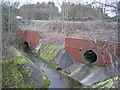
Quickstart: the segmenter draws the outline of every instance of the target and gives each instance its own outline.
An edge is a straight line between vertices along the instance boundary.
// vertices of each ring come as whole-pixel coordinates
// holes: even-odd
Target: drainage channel
[[[62,73],[58,71],[54,71],[47,67],[47,65],[41,60],[35,57],[36,56],[32,54],[28,55],[33,58],[31,59],[35,59],[34,60],[35,65],[43,70],[44,70],[45,74],[46,73],[50,80],[50,83],[49,88],[79,88],[83,86],[78,82],[76,84],[76,81],[73,81],[68,78],[68,76],[67,76]]]

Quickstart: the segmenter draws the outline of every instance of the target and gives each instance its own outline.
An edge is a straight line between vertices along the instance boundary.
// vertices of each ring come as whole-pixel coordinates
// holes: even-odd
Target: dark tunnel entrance
[[[84,61],[85,61],[90,64],[92,64],[96,62],[97,62],[98,59],[97,54],[94,50],[87,50],[83,53],[83,57]]]
[[[30,52],[30,46],[28,42],[24,42],[23,47],[24,51],[26,52]]]

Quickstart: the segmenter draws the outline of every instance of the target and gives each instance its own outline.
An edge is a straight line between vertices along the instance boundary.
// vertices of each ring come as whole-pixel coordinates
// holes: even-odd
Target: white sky
[[[68,2],[86,2],[91,3],[93,1],[106,2],[104,1],[109,2],[118,1],[120,0],[2,0],[5,1],[9,1],[13,2],[13,1],[26,2],[36,3],[37,2],[47,2],[52,1],[56,3],[58,3],[59,1],[59,3],[67,1],[66,2],[70,1]]]
[[[55,4],[59,9],[60,12],[61,10],[61,9],[59,5],[60,4],[62,4],[62,2],[69,2],[80,3],[78,2],[83,3],[87,3],[85,2],[90,3],[94,1],[103,2],[101,3],[110,2],[115,2],[120,0],[2,0],[5,1],[18,2],[20,2],[22,6],[22,4],[30,3],[33,4],[34,2],[34,4],[38,2],[43,3],[41,2],[46,2],[53,1]],[[107,12],[109,16],[114,16],[114,14],[110,12]]]

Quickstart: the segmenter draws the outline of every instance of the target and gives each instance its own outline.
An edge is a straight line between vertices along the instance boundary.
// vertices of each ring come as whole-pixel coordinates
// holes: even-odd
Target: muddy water
[[[37,58],[33,55],[32,54],[32,58],[34,58],[35,62],[34,62],[37,66],[43,70],[44,70],[45,74],[46,73],[50,80],[50,83],[49,88],[78,88],[82,87],[80,83],[70,79],[71,78],[67,78],[69,77],[65,75],[58,71],[54,71],[47,67],[47,65],[41,60]]]

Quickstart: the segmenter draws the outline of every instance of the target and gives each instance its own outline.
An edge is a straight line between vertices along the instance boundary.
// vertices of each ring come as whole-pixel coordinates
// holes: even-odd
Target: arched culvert
[[[96,63],[98,59],[98,55],[97,54],[94,50],[90,49],[91,50],[86,50],[83,54],[83,60],[88,63],[91,64],[92,64]]]

